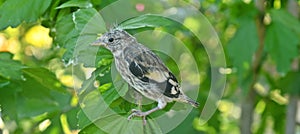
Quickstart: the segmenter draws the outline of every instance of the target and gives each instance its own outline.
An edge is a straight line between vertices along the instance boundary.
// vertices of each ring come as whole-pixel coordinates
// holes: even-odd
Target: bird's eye
[[[109,38],[108,40],[109,42],[113,42],[114,40],[114,38]]]

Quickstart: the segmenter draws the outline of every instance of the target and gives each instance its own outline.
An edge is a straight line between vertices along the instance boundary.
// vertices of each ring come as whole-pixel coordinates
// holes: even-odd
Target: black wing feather
[[[165,86],[166,84],[164,94],[165,95],[172,98],[178,98],[178,97],[180,94],[179,86],[178,84],[176,85],[172,85],[174,84],[170,83],[170,79],[171,80],[177,83],[178,83],[178,82],[175,76],[170,72],[169,71],[169,76],[167,80],[167,81],[164,82]],[[171,92],[173,91],[171,90],[175,90],[176,91],[175,94]],[[173,88],[175,89],[172,89]]]
[[[169,71],[161,61],[154,53],[150,52],[144,52],[142,53],[137,55],[133,58],[134,60],[130,62],[129,69],[131,73],[142,81],[145,82],[151,83],[157,85],[165,96],[172,98],[177,98],[180,94],[179,85],[177,80],[175,76],[170,72]],[[160,71],[167,72],[168,76],[163,76],[165,80],[160,82],[152,78],[149,78],[148,75],[156,71]]]
[[[148,71],[147,72],[147,68],[142,65],[137,63],[134,61],[132,62],[131,62],[129,66],[129,70],[130,70],[132,74],[140,79],[144,82],[149,82],[149,78],[145,77],[145,75]]]

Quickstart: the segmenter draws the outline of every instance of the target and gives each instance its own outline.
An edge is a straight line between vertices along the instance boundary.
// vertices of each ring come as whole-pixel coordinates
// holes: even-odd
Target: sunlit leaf
[[[92,66],[94,63],[97,51],[98,50],[94,48],[90,44],[95,41],[98,36],[97,34],[105,32],[106,28],[105,29],[105,24],[99,13],[93,8],[86,9],[79,9],[71,14],[66,16],[57,22],[56,26],[57,32],[57,36],[56,40],[58,44],[67,49],[62,59],[67,63],[77,62],[87,64],[87,66]]]
[[[46,10],[50,5],[52,1],[53,0],[6,0],[0,7],[0,30],[2,30],[8,27],[8,26],[15,27],[22,23],[23,21],[28,22],[33,22],[37,20]]]

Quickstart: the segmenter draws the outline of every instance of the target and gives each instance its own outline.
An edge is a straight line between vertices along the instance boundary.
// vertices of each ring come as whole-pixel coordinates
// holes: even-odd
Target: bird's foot
[[[142,112],[141,110],[133,109],[131,111],[130,117],[129,115],[127,119],[130,120],[134,117],[136,116],[141,117],[142,117],[143,123],[143,125],[146,125],[146,116],[149,114],[146,112]]]

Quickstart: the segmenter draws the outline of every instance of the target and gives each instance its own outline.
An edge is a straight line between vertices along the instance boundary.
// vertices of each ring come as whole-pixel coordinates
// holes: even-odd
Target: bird
[[[158,103],[156,107],[152,109],[147,111],[143,111],[135,109],[132,109],[130,114],[127,119],[130,120],[136,116],[142,118],[144,126],[146,123],[146,116],[156,111],[164,108],[167,104],[167,103],[175,101],[180,102],[187,103],[196,108],[199,107],[199,103],[185,95],[179,83],[174,74],[170,71],[159,57],[155,53],[145,46],[138,42],[136,38],[121,28],[112,28],[100,36],[97,40],[91,44],[94,46],[100,46],[104,47],[110,51],[113,55],[116,67],[117,70],[123,79],[135,90],[139,93],[148,98],[157,102]]]

